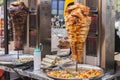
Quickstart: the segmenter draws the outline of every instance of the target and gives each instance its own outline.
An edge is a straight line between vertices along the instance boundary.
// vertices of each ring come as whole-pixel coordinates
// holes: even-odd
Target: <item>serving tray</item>
[[[33,61],[23,62],[19,62],[17,58],[17,54],[8,54],[6,55],[1,55],[0,58],[0,65],[2,65],[10,67],[17,67],[27,65],[31,64],[29,65],[33,64]],[[22,58],[33,58],[33,55],[19,54],[19,59]]]
[[[98,76],[93,77],[85,79],[83,79],[71,78],[65,79],[67,78],[59,78],[51,76],[50,76],[46,73],[48,77],[52,78],[56,80],[97,80],[101,78],[103,75],[104,77],[104,70],[101,68],[97,66],[90,65],[86,64],[78,64],[78,68],[83,68],[90,69],[94,69],[102,71],[102,74]],[[72,64],[64,64],[60,66],[61,67],[65,70],[69,71],[69,67],[70,68],[76,69],[74,68],[76,67],[74,63]],[[55,70],[63,70],[60,68],[58,69]]]

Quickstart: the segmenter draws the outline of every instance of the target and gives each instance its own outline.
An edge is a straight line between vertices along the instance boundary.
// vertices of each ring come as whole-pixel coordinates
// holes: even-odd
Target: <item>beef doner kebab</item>
[[[85,43],[87,37],[91,22],[90,12],[89,7],[86,6],[78,3],[74,3],[76,4],[67,7],[66,12],[65,18],[66,28],[68,36],[69,39],[72,52],[72,60],[74,60],[80,63],[83,63],[83,58],[84,54],[83,56],[84,51],[84,47]]]
[[[12,2],[9,10],[10,16],[12,20],[13,28],[14,42],[15,51],[16,50],[22,50],[23,48],[24,37],[25,33],[24,34],[26,19],[27,19],[28,11],[24,3],[22,2],[13,2],[13,4]]]

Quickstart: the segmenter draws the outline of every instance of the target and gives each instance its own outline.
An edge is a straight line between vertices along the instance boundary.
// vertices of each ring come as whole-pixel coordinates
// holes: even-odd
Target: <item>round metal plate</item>
[[[92,69],[101,70],[102,72],[102,74],[98,76],[93,77],[85,79],[81,79],[71,78],[68,79],[64,78],[59,78],[47,75],[47,76],[56,80],[91,80],[92,79],[93,80],[101,77],[102,75],[103,77],[104,71],[102,68],[96,66],[85,64],[78,64],[78,68]],[[75,68],[75,64],[64,64],[60,66],[62,67],[66,70],[70,68],[76,69]],[[59,68],[58,70],[60,70]]]

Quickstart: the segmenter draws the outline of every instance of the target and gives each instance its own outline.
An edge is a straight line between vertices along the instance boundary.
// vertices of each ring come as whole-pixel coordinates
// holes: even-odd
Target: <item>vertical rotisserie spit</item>
[[[26,20],[27,20],[28,11],[24,3],[25,2],[15,2],[11,3],[11,5],[9,11],[10,16],[12,20],[13,30],[14,40],[14,44],[15,50],[23,50],[24,42],[25,38],[24,40],[25,32],[24,34]]]
[[[86,6],[78,3],[74,3],[76,4],[67,7],[66,12],[65,18],[66,28],[68,36],[69,39],[72,52],[72,59],[80,63],[83,63],[83,58],[84,54],[83,56],[84,51],[84,47],[85,43],[87,37],[91,22],[90,12],[89,7]]]

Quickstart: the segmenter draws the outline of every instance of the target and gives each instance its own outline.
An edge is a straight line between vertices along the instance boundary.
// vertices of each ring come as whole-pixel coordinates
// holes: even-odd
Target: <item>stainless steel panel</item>
[[[86,5],[89,6],[91,11],[98,11],[98,1],[100,0],[86,0]]]
[[[96,1],[88,0],[84,0],[86,1],[86,5],[89,7],[90,7],[91,14],[92,20],[91,27],[90,25],[90,30],[88,36],[88,38],[86,42],[86,50],[85,63],[91,64],[94,65],[100,66],[100,34],[101,34],[99,30],[101,29],[101,0],[94,0]]]
[[[42,52],[42,57],[45,56],[45,55],[50,53],[51,51],[51,0],[40,0],[40,11],[39,16],[40,14],[40,19],[39,24],[40,24],[39,28],[40,32],[39,31],[40,37],[40,42],[43,44],[44,48]]]
[[[98,44],[97,49],[97,58],[99,62],[100,63],[96,65],[99,65],[109,71],[109,70],[113,70],[114,68],[114,36],[115,38],[114,31],[114,16],[115,18],[114,11],[114,0],[98,0],[98,26],[99,24],[98,31],[98,37],[97,46]],[[86,0],[86,4],[87,2],[87,0]]]
[[[25,2],[24,3],[29,7],[29,12],[30,10],[29,16],[27,18],[27,32],[26,30],[27,36],[26,37],[27,39],[26,44],[24,48],[24,53],[28,53],[33,54],[33,51],[36,46],[38,43],[38,17],[39,9],[38,11],[39,4],[39,0],[20,0]]]
[[[53,76],[49,76],[48,74],[46,75],[56,80],[97,80],[101,78],[104,74],[104,70],[101,68],[96,66],[85,64],[78,64],[78,72],[82,72],[80,73],[87,71],[84,69],[91,69],[100,70],[101,72],[102,73],[98,76],[96,76],[89,78],[83,79],[85,78],[81,79],[83,78],[80,79],[75,77],[76,73],[73,78],[62,78]],[[53,69],[56,70],[64,70],[68,71],[69,74],[69,70],[72,75],[72,71],[73,71],[77,70],[75,69],[76,65],[75,67],[76,63],[72,62],[68,64],[66,64],[60,65],[59,68]],[[51,72],[53,71],[48,71]]]
[[[114,69],[114,44],[115,46],[114,39],[115,37],[114,30],[115,32],[114,27],[114,20],[115,22],[114,18],[115,14],[114,16],[114,0],[101,0],[102,2],[102,6],[101,4],[102,8],[101,6],[102,10],[101,12],[102,20],[101,28],[100,32],[101,33],[100,36],[101,41],[100,39],[101,43],[101,65],[102,67],[107,69],[108,71],[112,69]]]

